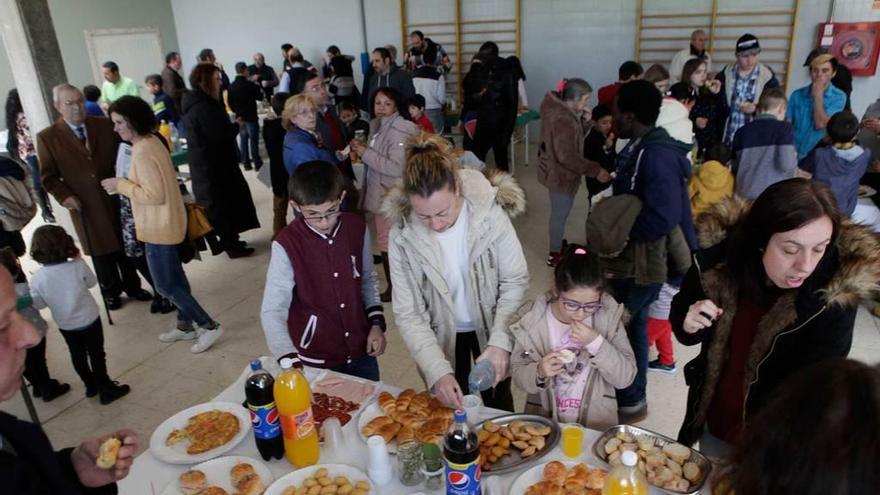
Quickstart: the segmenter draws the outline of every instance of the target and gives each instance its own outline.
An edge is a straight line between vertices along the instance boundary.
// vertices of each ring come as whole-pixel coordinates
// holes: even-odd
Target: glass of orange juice
[[[570,458],[575,458],[580,456],[582,449],[584,434],[584,429],[577,425],[567,425],[562,428],[562,448],[564,455]]]

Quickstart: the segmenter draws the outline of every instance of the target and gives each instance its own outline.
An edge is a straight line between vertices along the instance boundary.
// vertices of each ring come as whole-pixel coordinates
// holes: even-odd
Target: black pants
[[[462,332],[456,334],[455,369],[455,378],[463,393],[468,393],[468,378],[472,365],[472,359],[476,359],[481,353],[478,340],[475,332]],[[485,406],[508,411],[514,411],[513,399],[511,392],[511,378],[509,377],[499,382],[496,387],[480,392]]]
[[[136,268],[137,271],[144,280],[149,284],[153,291],[154,296],[158,296],[158,291],[157,293],[146,259],[146,255],[135,257],[129,257],[129,258]]]
[[[481,118],[478,122],[474,138],[470,143],[470,147],[465,145],[465,148],[473,152],[481,161],[485,162],[488,151],[492,148],[494,155],[495,167],[501,170],[508,171],[509,167],[508,150],[512,133],[512,128],[502,122],[495,122],[489,121],[484,123]]]
[[[118,297],[124,292],[131,295],[141,289],[141,282],[135,264],[122,251],[96,256],[91,256],[103,297]]]
[[[46,338],[44,337],[38,345],[27,349],[26,355],[24,375],[28,382],[33,386],[34,390],[42,390],[47,387],[51,379],[47,365],[46,356]]]
[[[68,346],[74,368],[87,388],[100,387],[110,382],[106,366],[106,358],[104,350],[104,339],[101,319],[97,318],[94,322],[84,329],[80,330],[70,330],[60,329],[62,335]]]

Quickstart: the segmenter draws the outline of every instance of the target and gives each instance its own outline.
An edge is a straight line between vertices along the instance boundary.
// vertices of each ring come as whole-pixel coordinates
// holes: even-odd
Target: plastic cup
[[[334,417],[329,417],[323,423],[321,429],[321,436],[323,439],[325,448],[331,451],[339,450],[343,445],[343,436],[341,424],[338,418]]]
[[[392,468],[386,444],[384,438],[377,435],[375,435],[368,438],[367,442],[368,448],[368,475],[375,485],[381,486],[386,484],[391,480],[392,474]]]
[[[468,394],[463,397],[462,404],[467,416],[468,421],[472,424],[476,424],[480,422],[482,405],[482,401],[479,396],[472,394]]]
[[[584,436],[584,431],[580,426],[572,425],[562,427],[562,450],[564,455],[570,458],[575,458],[579,457],[582,451],[582,447]]]

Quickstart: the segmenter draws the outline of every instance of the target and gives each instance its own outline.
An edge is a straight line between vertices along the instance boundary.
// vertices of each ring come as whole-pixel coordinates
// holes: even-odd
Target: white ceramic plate
[[[230,493],[237,493],[231,483],[230,471],[236,465],[240,463],[247,463],[251,464],[263,483],[264,487],[271,485],[274,478],[268,468],[263,462],[249,457],[239,456],[226,456],[217,458],[194,466],[190,469],[203,471],[208,481],[208,486],[218,486]],[[174,479],[166,487],[161,495],[179,495],[182,493],[179,488],[179,484],[178,479]]]
[[[354,484],[359,481],[367,481],[371,487],[369,494],[372,495],[376,493],[368,476],[363,472],[351,466],[340,464],[324,464],[303,468],[287,474],[275,481],[264,493],[264,495],[281,495],[288,487],[293,486],[300,487],[305,479],[313,475],[314,472],[321,468],[327,469],[328,475],[331,479],[337,476],[345,476]]]
[[[376,417],[387,415],[381,409],[375,400],[364,407],[362,406],[358,419],[357,425],[359,438],[360,437],[366,444],[367,438],[362,432],[364,426]],[[396,440],[393,440],[387,444],[387,448],[390,454],[396,454],[397,444]]]
[[[558,460],[564,464],[566,469],[570,469],[576,465],[582,463],[591,469],[596,469],[583,461],[577,461],[558,459],[549,459],[548,461],[534,466],[521,474],[514,482],[510,490],[509,495],[524,495],[529,487],[543,480],[543,471],[546,464],[554,460]],[[489,471],[483,475],[491,474]]]
[[[251,422],[249,412],[240,404],[219,401],[200,404],[186,409],[176,414],[159,425],[153,433],[150,439],[150,452],[159,460],[173,464],[193,464],[213,459],[229,451],[251,433]],[[197,414],[213,410],[217,410],[234,414],[239,420],[239,432],[227,443],[216,448],[200,454],[192,455],[185,453],[189,442],[185,440],[171,446],[166,446],[165,441],[171,430],[184,428],[190,418]]]

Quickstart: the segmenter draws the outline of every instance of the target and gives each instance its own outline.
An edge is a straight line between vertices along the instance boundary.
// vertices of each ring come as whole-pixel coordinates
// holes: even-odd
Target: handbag
[[[185,203],[187,214],[187,240],[194,241],[200,239],[214,230],[203,207],[193,203]]]

